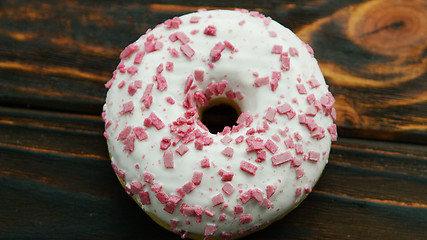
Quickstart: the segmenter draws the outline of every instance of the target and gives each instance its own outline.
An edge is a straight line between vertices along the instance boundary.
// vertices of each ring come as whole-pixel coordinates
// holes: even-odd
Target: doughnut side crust
[[[283,216],[301,202],[314,186],[327,163],[331,144],[336,138],[334,99],[330,93],[310,47],[304,43],[287,28],[257,12],[216,10],[198,12],[171,19],[149,31],[124,50],[120,55],[121,61],[112,78],[105,86],[109,88],[103,114],[106,125],[105,134],[114,170],[127,191],[148,214],[169,225],[171,230],[181,235],[217,236],[228,238],[256,230]],[[236,125],[216,134],[210,133],[198,119],[198,109],[208,104],[211,99],[225,98],[236,103],[242,111]]]

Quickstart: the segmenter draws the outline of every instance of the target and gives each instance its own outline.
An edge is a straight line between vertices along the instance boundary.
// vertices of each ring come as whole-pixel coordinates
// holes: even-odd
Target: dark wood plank
[[[79,238],[164,239],[179,238],[164,230],[149,219],[125,193],[116,178],[109,163],[105,142],[102,136],[103,124],[99,117],[88,115],[27,110],[18,110],[2,107],[0,112],[0,185],[2,200],[0,207],[0,238]],[[286,217],[265,230],[248,237],[248,239],[412,239],[423,239],[426,233],[427,215],[427,160],[427,149],[424,145],[396,143],[341,138],[333,146],[329,162],[313,193],[294,211]]]
[[[17,1],[9,0],[0,2],[0,105],[73,112],[100,115],[106,91],[103,87],[118,63],[118,55],[125,46],[136,39],[147,29],[171,17],[193,11],[201,7],[231,9],[238,7],[261,11],[294,30],[298,35],[313,46],[318,60],[337,102],[339,134],[343,136],[427,144],[427,75],[426,46],[427,38],[424,14],[427,10],[426,1],[344,1],[334,0],[310,1],[197,1],[129,1],[125,3],[113,1]]]

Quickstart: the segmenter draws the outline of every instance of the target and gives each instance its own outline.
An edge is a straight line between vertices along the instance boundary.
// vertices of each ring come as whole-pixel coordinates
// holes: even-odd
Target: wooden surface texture
[[[260,11],[288,27],[312,46],[323,73],[336,99],[339,139],[333,144],[329,163],[314,190],[300,206],[284,218],[263,231],[251,235],[246,239],[427,239],[427,0],[390,0],[240,1],[195,0],[191,1],[100,1],[2,0],[0,7],[0,239],[179,239],[150,220],[126,194],[118,182],[110,165],[100,116],[106,93],[104,86],[117,66],[120,51],[148,29],[170,18],[203,8],[244,8]]]

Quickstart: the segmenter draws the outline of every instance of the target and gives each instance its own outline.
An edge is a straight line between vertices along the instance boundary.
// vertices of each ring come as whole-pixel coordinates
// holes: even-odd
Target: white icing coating
[[[120,177],[124,172],[124,180],[129,193],[132,183],[139,182],[145,185],[140,190],[149,196],[150,204],[143,204],[142,208],[169,224],[171,220],[179,221],[174,231],[181,233],[188,232],[203,235],[219,235],[223,232],[237,234],[256,228],[286,213],[302,200],[318,180],[327,162],[332,139],[336,137],[332,116],[334,112],[332,95],[328,95],[328,88],[316,61],[305,44],[288,29],[272,20],[254,12],[217,10],[198,12],[182,16],[173,20],[160,25],[140,38],[122,53],[122,60],[113,79],[107,84],[109,88],[105,106],[106,135],[113,166]],[[243,100],[233,99],[242,110],[251,114],[253,121],[248,127],[244,126],[238,131],[225,134],[211,134],[193,122],[194,127],[213,140],[212,144],[203,146],[201,150],[196,149],[196,139],[186,144],[188,151],[181,157],[175,150],[183,144],[171,145],[165,150],[160,149],[162,138],[171,137],[172,141],[179,136],[170,129],[178,118],[183,117],[188,109],[182,105],[188,94],[184,93],[185,83],[189,75],[194,75],[195,70],[204,70],[204,82],[193,81],[194,88],[188,91],[193,94],[200,90],[204,92],[212,82],[225,80],[228,84],[221,96],[230,90],[241,92]],[[177,190],[192,180],[195,171],[203,173],[201,182],[177,204],[172,214],[163,210],[167,204],[162,204],[150,188],[152,184],[144,182],[144,172],[154,175],[154,183],[160,185],[167,196],[180,196]],[[266,157],[264,161],[257,160],[257,151],[247,152],[248,145],[245,140],[251,136],[262,138],[263,144],[272,141],[278,148],[274,155],[265,147]],[[183,44],[179,39],[174,42],[168,37],[175,32],[183,32],[191,40],[185,44],[195,51],[191,58],[184,55],[180,48]],[[216,44],[226,40],[238,50],[225,47],[218,61],[209,54]],[[148,139],[139,140],[135,130],[118,140],[120,133],[127,127],[141,127],[148,134]],[[200,216],[184,216],[179,209],[184,203],[191,207],[197,206],[204,210]],[[275,45],[282,46],[282,52],[288,52],[290,70],[281,64],[281,54],[271,53]],[[153,79],[160,63],[164,66],[160,74],[167,81],[167,88],[161,91],[157,88],[159,80]],[[155,126],[143,125],[152,112],[166,125],[159,130]],[[158,50],[145,53],[141,62],[134,64],[138,54],[145,51],[144,42],[156,43]],[[316,138],[315,128],[310,131],[306,124],[300,124],[298,115],[314,120],[320,133]],[[276,110],[287,102],[297,115],[291,119]],[[153,101],[147,110],[144,105],[150,100],[141,101],[148,84],[154,84],[151,94]],[[242,160],[257,167],[255,176],[241,169]],[[224,182],[218,173],[221,169],[234,174],[231,181]],[[296,148],[285,144],[290,137],[294,144],[302,144],[304,154],[297,154]],[[173,167],[165,168],[164,152],[173,155]],[[254,190],[252,199],[243,204],[239,196],[248,191]],[[272,91],[273,72],[280,72],[281,76],[276,89]],[[221,188],[228,182],[235,190],[229,197]],[[212,198],[221,193],[225,202],[215,206]],[[215,36],[203,34],[207,26],[212,26],[216,29]],[[261,130],[266,123],[269,129],[247,136],[248,129]],[[310,160],[310,151],[321,154],[318,162]],[[277,187],[274,194],[268,199],[267,189],[269,185]],[[268,77],[268,84],[255,87],[256,83],[263,77]],[[202,168],[200,161],[205,158],[209,158],[210,168]],[[303,84],[307,94],[299,94],[296,84]],[[227,156],[221,152],[228,146],[232,149],[232,157]],[[133,110],[125,111],[123,104],[133,102]],[[234,210],[237,205],[243,206],[243,212],[235,215]],[[317,101],[310,104],[306,99],[312,93]],[[176,58],[170,54],[170,49],[176,49],[180,55]],[[293,160],[279,164],[282,156],[285,161],[290,153]],[[245,136],[243,142],[237,144],[235,140],[240,136]],[[135,52],[125,53],[133,46],[139,46]],[[168,61],[173,63],[173,70],[166,66]],[[168,96],[175,100],[174,104],[168,103]],[[221,213],[228,218],[219,222]],[[304,115],[313,110],[314,117]],[[245,220],[249,213],[252,220]],[[269,110],[273,115],[265,116]],[[299,188],[302,193],[298,197]]]

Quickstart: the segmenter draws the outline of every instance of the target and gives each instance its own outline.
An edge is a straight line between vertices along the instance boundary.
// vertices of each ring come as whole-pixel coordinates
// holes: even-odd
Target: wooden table
[[[118,55],[124,47],[138,38],[146,29],[174,16],[204,8],[246,8],[263,12],[288,27],[312,46],[328,83],[337,100],[335,107],[338,113],[339,141],[333,144],[329,163],[313,192],[296,210],[267,229],[252,235],[247,239],[427,239],[427,2],[422,0],[404,1],[395,0],[359,1],[326,0],[310,1],[219,1],[215,0],[171,1],[100,1],[2,0],[0,6],[0,238],[136,239],[179,239],[152,222],[124,192],[112,171],[103,134],[103,123],[100,116],[106,92],[104,86],[118,63]]]

